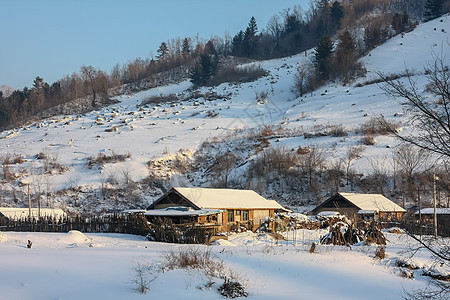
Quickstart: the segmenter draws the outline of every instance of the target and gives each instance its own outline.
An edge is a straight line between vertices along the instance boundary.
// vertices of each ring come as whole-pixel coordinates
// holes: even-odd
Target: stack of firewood
[[[368,226],[366,230],[361,230],[355,227],[351,223],[339,222],[330,227],[329,232],[321,238],[320,243],[324,244],[343,245],[348,246],[363,242],[371,244],[386,245],[386,239],[380,229],[373,222]]]
[[[349,228],[348,224],[342,223],[344,222],[339,222],[330,227],[330,231],[326,235],[321,238],[320,243],[323,244],[330,244],[344,246],[348,246],[352,244],[353,237],[353,233],[352,232]]]
[[[369,226],[366,228],[365,233],[365,242],[371,244],[386,245],[386,239],[384,235],[380,229],[376,226],[375,222],[371,222]]]

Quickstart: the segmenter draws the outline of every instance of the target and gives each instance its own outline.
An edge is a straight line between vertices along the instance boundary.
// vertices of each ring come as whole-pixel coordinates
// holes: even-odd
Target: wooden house
[[[437,222],[443,226],[445,226],[450,227],[450,208],[436,208],[436,210]],[[418,220],[420,214],[422,219],[423,220],[430,223],[434,220],[434,208],[424,208],[419,211],[415,212],[415,216]]]
[[[274,200],[268,200],[251,190],[216,189],[210,188],[186,188],[174,187],[148,207],[145,215],[150,222],[155,218],[170,218],[174,224],[191,224],[215,226],[221,227],[218,231],[227,230],[232,226],[237,224],[246,226],[253,231],[258,227],[266,217],[274,217],[276,212],[285,209]]]
[[[369,194],[347,193],[337,193],[316,207],[312,212],[315,214],[325,211],[335,211],[347,216],[349,218],[355,220],[361,219],[365,220],[386,221],[400,221],[406,210],[401,207],[382,195],[380,194]]]

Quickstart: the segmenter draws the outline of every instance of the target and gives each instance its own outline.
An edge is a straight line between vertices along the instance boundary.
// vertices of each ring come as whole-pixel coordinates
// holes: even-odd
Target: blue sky
[[[81,65],[90,65],[109,72],[116,63],[123,63],[138,57],[144,58],[156,53],[157,48],[162,41],[178,37],[193,37],[198,34],[200,38],[207,39],[214,35],[223,36],[226,31],[233,35],[241,29],[245,29],[251,16],[255,16],[259,29],[265,28],[270,17],[286,9],[302,3],[303,10],[307,9],[308,0],[170,0],[166,1],[140,0],[127,1],[107,0],[79,0],[75,1],[53,0],[0,0],[0,85],[6,84],[19,89],[31,85],[36,76],[42,76],[46,82],[52,83],[66,75],[78,71]]]

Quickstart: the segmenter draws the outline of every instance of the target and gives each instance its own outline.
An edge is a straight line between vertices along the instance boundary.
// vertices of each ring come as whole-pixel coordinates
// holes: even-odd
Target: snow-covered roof
[[[283,207],[274,200],[268,200],[251,190],[216,189],[210,188],[186,188],[174,187],[173,189],[197,206],[202,208],[211,209],[233,208],[236,209],[283,209]]]
[[[216,209],[204,209],[196,210],[192,208],[186,207],[167,207],[169,208],[150,210],[145,212],[144,215],[151,216],[200,216],[216,214],[217,214],[223,211]]]
[[[340,216],[340,213],[335,211],[322,211],[318,213],[318,216],[329,217]]]
[[[348,193],[338,193],[343,197],[352,203],[359,208],[364,211],[374,211],[397,212],[406,212],[406,210],[393,202],[387,198],[380,194],[370,194]]]
[[[436,208],[436,213],[439,214],[446,214],[450,215],[450,208]],[[424,208],[420,210],[421,214],[434,214],[434,208]],[[418,215],[419,213],[419,211],[418,211],[414,213]]]
[[[365,214],[370,214],[368,215],[374,214],[378,211],[376,210],[360,210],[359,209],[358,214],[364,215]]]
[[[121,212],[124,214],[133,214],[144,213],[147,211],[144,209],[128,209]]]
[[[10,219],[17,218],[17,219],[28,218],[29,216],[29,208],[16,208],[4,207],[0,207],[0,214]],[[41,208],[40,211],[40,217],[51,216],[56,218],[65,217],[68,215],[61,209]],[[33,208],[32,207],[31,212],[32,217],[37,218],[39,213],[37,208]]]

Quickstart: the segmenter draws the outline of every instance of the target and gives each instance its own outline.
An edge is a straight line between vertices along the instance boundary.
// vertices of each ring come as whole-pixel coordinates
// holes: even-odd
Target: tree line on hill
[[[187,70],[182,76],[189,76],[194,86],[213,84],[222,82],[213,79],[220,72],[227,73],[226,80],[235,81],[243,81],[244,75],[228,76],[238,71],[223,63],[225,57],[231,56],[252,59],[271,59],[301,53],[315,47],[313,66],[303,66],[299,68],[296,84],[296,88],[300,95],[316,88],[328,80],[342,79],[346,83],[363,69],[356,61],[360,56],[383,42],[391,36],[409,29],[412,25],[411,19],[432,19],[450,10],[450,0],[435,0],[393,1],[382,2],[375,0],[343,1],[313,0],[306,12],[299,6],[284,11],[272,17],[264,30],[259,31],[255,17],[251,17],[247,27],[232,36],[214,37],[206,42],[198,38],[176,38],[160,44],[155,58],[137,58],[126,63],[115,65],[109,73],[90,66],[81,66],[80,70],[51,84],[38,76],[34,80],[33,86],[14,91],[11,95],[5,96],[0,91],[0,130],[22,125],[39,116],[50,108],[82,98],[89,98],[91,109],[96,109],[101,104],[100,99],[106,99],[114,91],[119,94],[123,85],[137,85],[140,81],[150,78],[156,80],[162,72],[182,67]],[[357,37],[359,30],[364,27],[363,40]],[[331,38],[337,34],[336,46]],[[262,75],[261,70],[256,70],[257,76]]]

